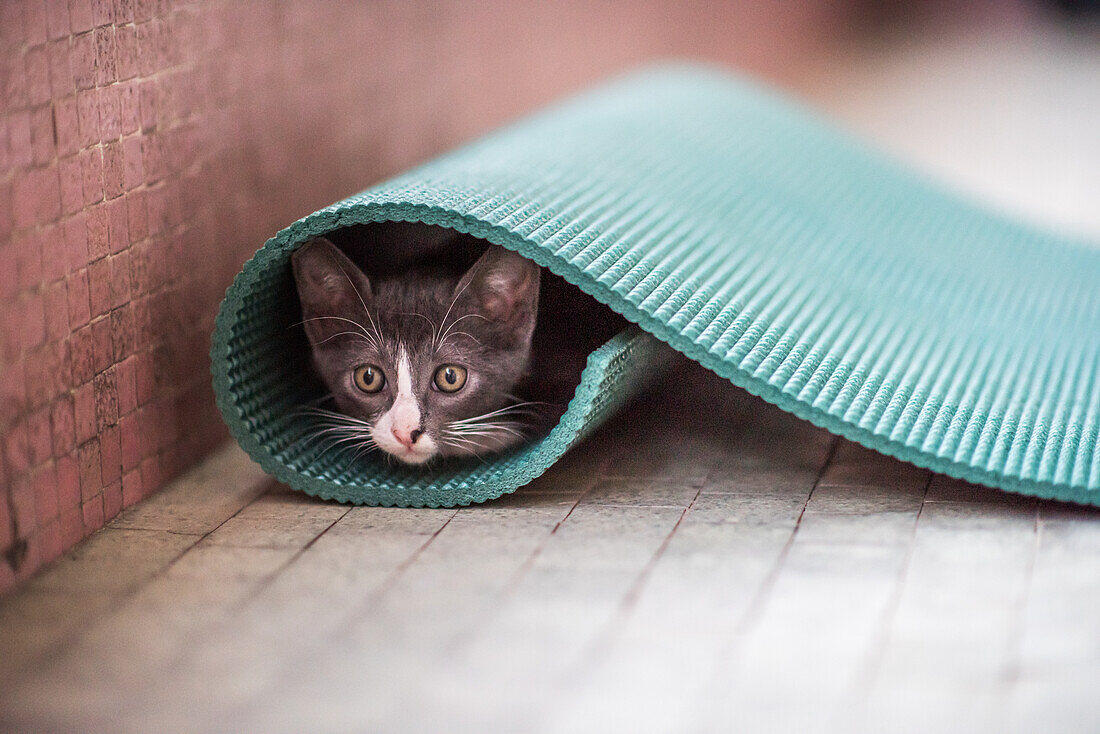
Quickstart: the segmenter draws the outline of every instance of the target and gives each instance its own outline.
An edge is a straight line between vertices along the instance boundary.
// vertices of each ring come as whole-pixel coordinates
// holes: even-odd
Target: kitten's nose
[[[416,442],[423,433],[421,429],[415,429],[411,431],[405,431],[394,427],[390,429],[392,433],[399,442],[407,448],[411,449]]]

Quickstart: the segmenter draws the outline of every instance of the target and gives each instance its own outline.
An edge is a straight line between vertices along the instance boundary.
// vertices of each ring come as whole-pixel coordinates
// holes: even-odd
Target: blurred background
[[[1100,233],[1100,162],[1095,132],[1100,126],[1100,47],[1095,4],[1086,2],[808,0],[804,2],[626,1],[255,2],[219,0],[4,0],[0,6],[0,592],[7,590],[227,439],[209,387],[207,344],[221,295],[244,261],[271,235],[297,218],[597,80],[648,60],[671,57],[707,60],[764,79],[815,105],[882,148],[996,208],[1086,237]]]

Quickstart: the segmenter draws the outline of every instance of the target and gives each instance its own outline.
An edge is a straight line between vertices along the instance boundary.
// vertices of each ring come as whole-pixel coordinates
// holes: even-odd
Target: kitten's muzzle
[[[392,427],[391,432],[396,439],[404,446],[408,449],[412,449],[419,438],[423,435],[424,431],[419,429],[408,431],[403,430],[396,427]]]

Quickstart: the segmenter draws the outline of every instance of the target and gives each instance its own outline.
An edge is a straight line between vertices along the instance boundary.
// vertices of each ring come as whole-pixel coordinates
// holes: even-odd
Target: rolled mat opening
[[[488,500],[531,481],[647,384],[676,350],[777,406],[870,448],[948,475],[1019,493],[1100,505],[1100,252],[1084,243],[1035,230],[962,200],[853,141],[806,110],[765,90],[711,70],[679,65],[646,70],[587,93],[305,218],[270,239],[242,269],[221,306],[213,341],[212,367],[218,404],[236,440],[266,471],[298,490],[347,502],[409,506],[448,506]],[[563,299],[549,308],[568,311],[571,298],[593,299],[607,306],[605,326],[614,326],[612,312],[635,324],[593,348],[568,408],[552,431],[511,453],[479,462],[407,469],[380,461],[344,461],[298,445],[303,426],[296,409],[319,396],[311,375],[290,264],[292,250],[319,234],[348,249],[361,242],[379,267],[399,267],[410,243],[450,231],[467,234],[463,248],[490,242],[518,252],[561,278]]]

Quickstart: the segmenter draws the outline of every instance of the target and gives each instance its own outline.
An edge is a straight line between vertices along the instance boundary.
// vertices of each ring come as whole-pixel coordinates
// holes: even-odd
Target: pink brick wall
[[[1,0],[0,5],[0,554],[0,591],[11,587],[191,464],[227,437],[212,401],[207,364],[208,338],[220,296],[242,263],[267,236],[303,214],[606,74],[654,56],[693,56],[734,63],[783,81],[847,18],[833,3],[603,2],[292,2],[255,3],[154,0]]]

